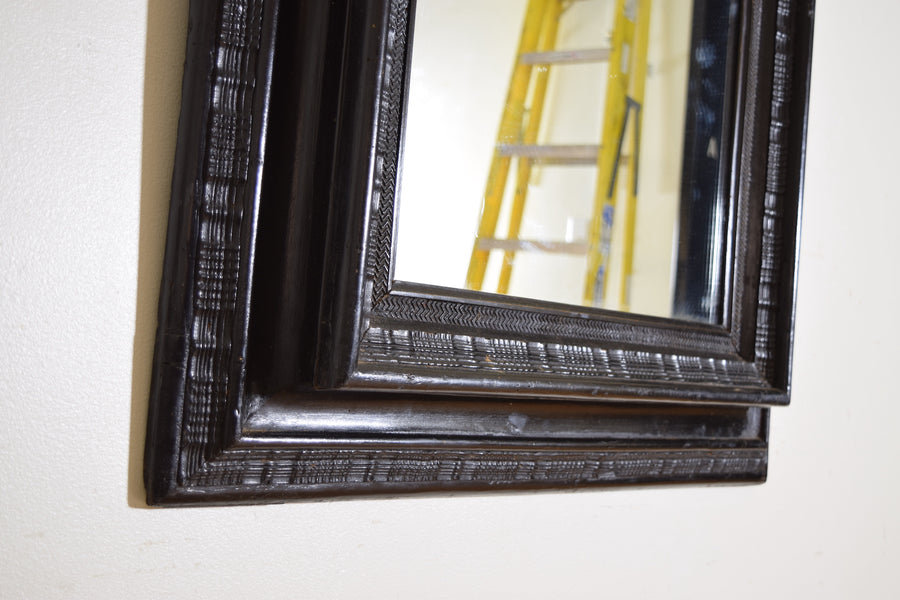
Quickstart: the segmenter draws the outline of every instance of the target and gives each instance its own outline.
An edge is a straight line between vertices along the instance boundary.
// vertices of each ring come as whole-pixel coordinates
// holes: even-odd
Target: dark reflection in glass
[[[728,196],[724,174],[728,167],[726,151],[728,139],[724,98],[728,98],[729,72],[733,57],[736,22],[739,2],[724,2],[720,0],[695,0],[694,5],[683,157],[682,194],[673,303],[673,317],[719,323],[723,318],[728,213],[726,209]]]

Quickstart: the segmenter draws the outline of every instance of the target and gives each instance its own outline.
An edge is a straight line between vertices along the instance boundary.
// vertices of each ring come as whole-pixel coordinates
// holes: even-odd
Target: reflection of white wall
[[[415,25],[415,38],[400,195],[400,229],[395,276],[399,279],[456,287],[463,287],[488,167],[496,138],[500,111],[507,91],[508,79],[518,41],[525,0],[458,1],[454,0],[426,0],[418,3]]]
[[[503,101],[506,96],[526,1],[431,0],[418,5],[400,207],[396,278],[455,287],[463,286]],[[655,2],[651,32],[643,133],[643,148],[632,294],[633,309],[648,314],[669,315],[671,254],[678,199],[689,29],[690,2]],[[542,167],[533,172],[521,238],[560,241],[572,227],[583,237],[592,209],[596,171],[593,167]],[[600,138],[607,66],[601,63],[553,67],[540,142],[562,144],[596,144]],[[583,256],[519,252],[510,289],[511,294],[580,304],[586,263]],[[608,0],[573,3],[560,23],[559,48],[607,47],[614,1]],[[499,268],[500,252],[493,252],[484,289],[493,290]],[[509,207],[515,168],[509,175],[505,208]],[[497,235],[504,238],[507,215],[503,211]]]
[[[634,266],[631,283],[631,311],[668,317],[671,313],[671,292],[673,268],[673,254],[679,208],[684,126],[691,26],[692,0],[657,0],[653,3],[648,54],[648,75],[646,83],[639,178]]]

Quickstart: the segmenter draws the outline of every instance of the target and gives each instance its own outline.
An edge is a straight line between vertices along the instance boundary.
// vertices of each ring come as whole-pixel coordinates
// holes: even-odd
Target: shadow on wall
[[[131,408],[127,500],[131,507],[146,507],[143,479],[143,457],[154,345],[157,322],[157,309],[165,243],[180,101],[188,22],[188,0],[149,0],[147,7],[147,28],[145,48],[145,70],[143,110],[140,216],[137,293],[133,350]]]

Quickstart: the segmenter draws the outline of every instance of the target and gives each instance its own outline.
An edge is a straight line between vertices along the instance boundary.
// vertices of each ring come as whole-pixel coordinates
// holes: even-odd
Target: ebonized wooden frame
[[[192,0],[182,108],[160,307],[145,461],[145,479],[149,504],[253,503],[328,496],[568,487],[628,483],[762,481],[766,475],[769,407],[789,401],[797,242],[814,0],[744,0],[735,73],[727,291],[724,326],[712,326],[391,282],[391,258],[411,8],[408,0]]]

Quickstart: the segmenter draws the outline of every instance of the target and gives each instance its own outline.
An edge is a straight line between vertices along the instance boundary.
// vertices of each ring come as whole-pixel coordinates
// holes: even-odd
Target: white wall
[[[872,0],[865,5],[823,0],[818,9],[792,407],[774,411],[769,482],[762,486],[666,488],[470,497],[328,502],[262,507],[150,510],[141,507],[140,463],[184,37],[185,2],[13,0],[4,3],[4,31],[0,39],[0,407],[0,598],[558,598],[896,598],[900,593],[896,572],[900,559],[900,444],[896,430],[900,417],[896,378],[900,202],[895,191],[898,82],[894,25],[900,21],[900,6],[892,0]]]

